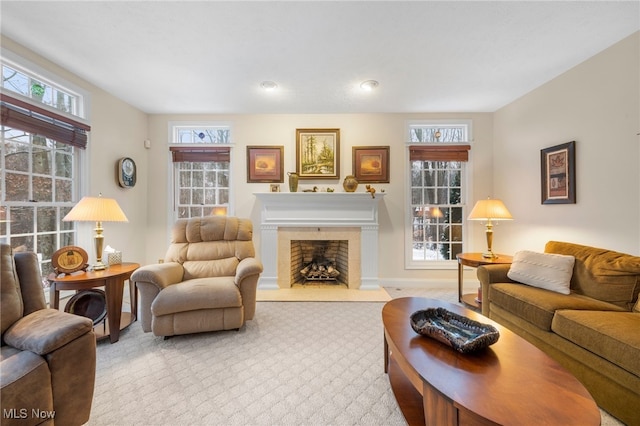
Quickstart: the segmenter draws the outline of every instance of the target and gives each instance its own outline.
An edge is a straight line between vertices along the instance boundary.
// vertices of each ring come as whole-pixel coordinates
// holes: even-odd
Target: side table
[[[498,254],[493,258],[489,258],[483,257],[482,253],[460,253],[456,255],[458,262],[458,301],[469,307],[478,310],[481,308],[480,303],[482,302],[477,299],[477,294],[463,294],[463,267],[468,266],[476,268],[481,265],[496,264],[511,264],[513,260],[512,256],[502,254]]]
[[[111,265],[106,270],[84,272],[57,276],[51,273],[47,278],[50,283],[50,304],[53,309],[59,309],[59,291],[64,290],[85,290],[97,287],[104,287],[105,292],[107,315],[107,327],[103,333],[96,330],[97,340],[109,337],[111,343],[116,343],[119,339],[120,330],[127,327],[137,319],[137,293],[135,285],[129,282],[131,302],[131,313],[122,312],[124,285],[134,271],[141,266],[137,263],[127,263]]]

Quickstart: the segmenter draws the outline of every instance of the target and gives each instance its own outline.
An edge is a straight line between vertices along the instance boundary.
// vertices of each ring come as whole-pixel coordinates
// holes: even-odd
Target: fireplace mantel
[[[379,289],[378,266],[378,206],[384,197],[385,193],[376,193],[375,198],[369,193],[329,193],[325,192],[275,193],[255,193],[256,198],[261,202],[261,221],[260,225],[261,257],[264,268],[259,284],[260,289],[276,289],[282,287],[282,277],[278,278],[278,228],[337,228],[342,227],[359,228],[360,232],[360,282],[350,284],[350,288]]]

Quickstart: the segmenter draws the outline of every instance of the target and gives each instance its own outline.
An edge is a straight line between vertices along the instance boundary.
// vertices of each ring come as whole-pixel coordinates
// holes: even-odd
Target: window
[[[214,214],[226,214],[230,207],[230,141],[231,131],[229,125],[219,125],[207,124],[203,125],[171,124],[172,142],[170,149],[172,156],[174,176],[175,209],[174,218],[187,218],[203,216]]]
[[[4,63],[2,66],[2,88],[11,91],[32,99],[37,102],[74,115],[78,115],[79,96],[65,90],[60,86],[56,85],[45,80],[44,78],[38,77],[16,65],[11,65]]]
[[[2,107],[0,158],[0,240],[11,245],[14,250],[34,251],[39,254],[43,276],[52,272],[51,255],[60,247],[75,244],[76,236],[73,224],[61,220],[75,204],[82,153],[87,144],[87,133],[91,127],[74,118],[82,109],[83,96],[54,83],[55,76],[48,80],[23,67],[17,65],[3,57],[2,72],[2,87],[7,90],[0,95],[0,102]]]
[[[468,160],[470,122],[450,123],[440,123],[422,122],[410,124],[408,128],[409,140],[408,144],[409,158],[410,202],[409,231],[406,239],[408,248],[406,259],[407,267],[421,267],[433,265],[435,261],[448,261],[456,259],[456,254],[462,252],[465,234],[464,228],[466,164]]]

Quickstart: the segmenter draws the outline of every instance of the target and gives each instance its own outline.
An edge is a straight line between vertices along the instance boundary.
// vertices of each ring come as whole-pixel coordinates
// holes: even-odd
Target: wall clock
[[[118,180],[119,185],[124,188],[131,188],[135,186],[136,182],[137,173],[136,166],[134,160],[128,157],[122,157],[118,162],[117,170]]]
[[[65,246],[58,250],[53,254],[51,259],[52,265],[56,274],[70,274],[77,271],[88,269],[88,256],[85,250],[76,246]]]

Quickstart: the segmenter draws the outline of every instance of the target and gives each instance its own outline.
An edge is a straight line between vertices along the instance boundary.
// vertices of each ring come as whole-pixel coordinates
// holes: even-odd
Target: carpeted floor
[[[119,342],[113,344],[103,341],[98,343],[98,364],[93,408],[89,425],[405,425],[383,369],[383,346],[381,312],[384,302],[280,302],[258,301],[257,316],[239,331],[207,333],[176,337],[166,340],[142,332],[139,323],[135,323],[122,333]],[[386,288],[389,297],[422,296],[455,302],[457,297],[455,289],[404,289]],[[620,425],[613,418],[603,413],[603,425]]]
[[[358,290],[343,288],[335,288],[335,286],[306,286],[308,287],[271,290],[257,290],[257,301],[278,301],[282,302],[289,301],[295,301],[299,302],[310,301],[345,302],[385,302],[391,300],[389,294],[382,288],[375,290]]]

